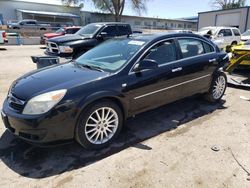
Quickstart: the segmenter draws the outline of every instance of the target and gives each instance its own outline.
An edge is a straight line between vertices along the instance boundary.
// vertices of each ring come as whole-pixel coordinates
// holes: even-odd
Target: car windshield
[[[54,33],[63,33],[65,30],[63,28],[61,28],[59,29]]]
[[[127,39],[115,39],[109,40],[99,45],[81,56],[75,61],[77,65],[92,68],[97,68],[100,70],[107,72],[115,72],[125,66],[135,53],[139,51],[145,44],[145,41],[126,38]]]
[[[250,36],[250,30],[248,30],[241,35],[243,36]]]
[[[97,31],[102,25],[96,24],[91,24],[87,25],[82,28],[77,32],[75,33],[78,35],[94,35]]]

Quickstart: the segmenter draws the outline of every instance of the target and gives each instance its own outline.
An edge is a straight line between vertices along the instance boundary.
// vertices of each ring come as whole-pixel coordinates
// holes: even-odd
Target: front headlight
[[[73,49],[69,46],[59,46],[59,51],[62,53],[72,53],[73,51]]]
[[[32,98],[32,99],[29,100],[25,107],[23,111],[23,114],[30,115],[35,115],[42,114],[47,112],[51,109],[58,103],[61,101],[61,100],[65,95],[67,91],[66,89],[61,89],[63,90],[58,90],[42,94]]]

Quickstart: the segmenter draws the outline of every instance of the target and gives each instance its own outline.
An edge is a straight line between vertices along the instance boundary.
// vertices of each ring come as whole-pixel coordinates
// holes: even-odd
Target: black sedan
[[[226,77],[222,70],[224,65],[228,63],[228,55],[222,52],[210,41],[200,36],[193,34],[176,33],[172,34],[144,35],[131,37],[112,39],[99,45],[70,63],[62,64],[46,68],[29,73],[16,80],[11,86],[6,99],[3,105],[2,116],[6,128],[14,134],[27,141],[37,144],[50,144],[60,141],[67,141],[75,138],[84,148],[96,149],[106,146],[116,138],[127,118],[147,110],[196,94],[204,94],[209,101],[218,102],[222,97],[226,88]]]

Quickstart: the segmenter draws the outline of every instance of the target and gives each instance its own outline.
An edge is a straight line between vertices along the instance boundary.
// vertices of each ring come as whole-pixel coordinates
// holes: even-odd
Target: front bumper
[[[66,57],[71,57],[74,55],[71,53],[54,53],[50,52],[47,50],[45,50],[44,54],[47,55],[52,56],[63,57],[68,58]]]
[[[74,137],[75,119],[72,115],[72,110],[65,111],[65,107],[59,107],[45,114],[41,115],[24,115],[16,112],[9,107],[7,100],[5,100],[1,114],[5,127],[13,134],[20,138],[24,140],[38,145],[42,144],[43,145],[50,145],[51,143],[72,140]]]

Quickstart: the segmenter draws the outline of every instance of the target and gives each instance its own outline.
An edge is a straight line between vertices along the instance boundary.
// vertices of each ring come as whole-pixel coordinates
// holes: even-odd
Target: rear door
[[[135,114],[146,110],[151,109],[176,100],[181,96],[181,90],[179,85],[182,81],[182,70],[178,67],[180,67],[180,63],[178,62],[179,56],[176,49],[176,43],[172,40],[166,40],[157,43],[148,49],[147,53],[139,60],[148,59],[155,60],[158,64],[159,67],[157,69],[141,71],[142,72],[137,73],[132,70],[129,74],[129,80],[126,87],[128,91],[130,100],[130,113]]]
[[[179,44],[180,49],[182,56],[181,65],[182,71],[182,75],[183,97],[190,96],[194,94],[199,93],[205,92],[209,89],[211,81],[212,75],[216,68],[218,57],[217,53],[215,52],[215,48],[207,42],[196,38],[179,38],[177,40]]]

